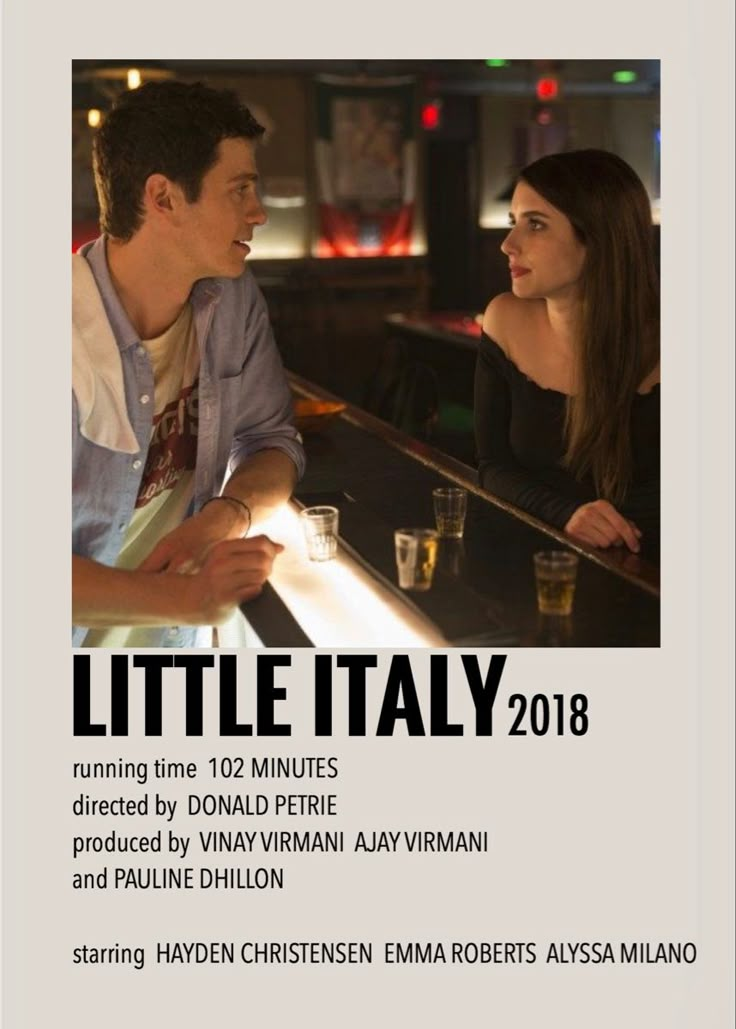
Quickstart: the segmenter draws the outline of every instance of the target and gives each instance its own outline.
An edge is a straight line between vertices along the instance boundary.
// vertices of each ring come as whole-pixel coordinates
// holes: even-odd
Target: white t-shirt
[[[182,523],[192,498],[197,445],[199,354],[191,307],[188,302],[174,323],[159,337],[142,341],[151,361],[154,378],[154,414],[149,449],[134,512],[116,564],[117,568],[132,569],[138,567],[162,537]],[[151,633],[160,638],[160,629],[116,627],[108,629],[92,629],[86,635],[83,647],[151,647]]]

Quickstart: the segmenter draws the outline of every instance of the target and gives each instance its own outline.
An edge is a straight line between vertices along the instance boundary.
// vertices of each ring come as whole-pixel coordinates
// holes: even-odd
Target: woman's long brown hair
[[[659,285],[654,256],[650,201],[641,180],[625,161],[608,151],[582,150],[545,156],[522,170],[519,177],[567,217],[586,250],[581,286],[582,312],[576,348],[575,395],[568,399],[565,426],[566,451],[565,463],[578,478],[591,473],[599,496],[620,504],[630,483],[632,473],[631,414],[637,388],[659,359]]]

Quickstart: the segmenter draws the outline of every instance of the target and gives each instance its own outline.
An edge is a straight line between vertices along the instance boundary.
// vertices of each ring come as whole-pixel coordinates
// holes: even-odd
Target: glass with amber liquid
[[[459,539],[463,537],[464,527],[467,509],[467,491],[460,488],[442,488],[433,489],[433,500],[436,524],[439,535],[444,538]]]
[[[575,590],[578,561],[577,555],[566,551],[547,551],[534,554],[538,609],[540,613],[552,615],[568,615],[572,613]]]
[[[399,584],[402,589],[418,591],[427,591],[431,588],[437,558],[438,542],[438,535],[436,531],[428,529],[400,529],[395,531],[395,551]]]

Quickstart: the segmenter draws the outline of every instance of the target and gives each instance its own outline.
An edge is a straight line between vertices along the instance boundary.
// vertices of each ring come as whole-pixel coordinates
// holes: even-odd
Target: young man
[[[166,646],[209,645],[208,627],[223,622],[238,604],[258,594],[281,547],[264,536],[248,537],[251,522],[288,498],[305,462],[299,436],[291,422],[290,394],[271,331],[264,299],[244,265],[253,231],[267,220],[258,195],[254,145],[263,130],[232,93],[177,82],[150,83],[120,96],[94,140],[94,167],[103,235],[73,258],[73,644],[80,646]]]

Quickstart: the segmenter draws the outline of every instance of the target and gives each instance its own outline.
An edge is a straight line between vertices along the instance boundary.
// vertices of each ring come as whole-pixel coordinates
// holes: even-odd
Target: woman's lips
[[[510,267],[510,273],[512,278],[517,278],[527,274],[531,271],[530,269],[518,266]]]

